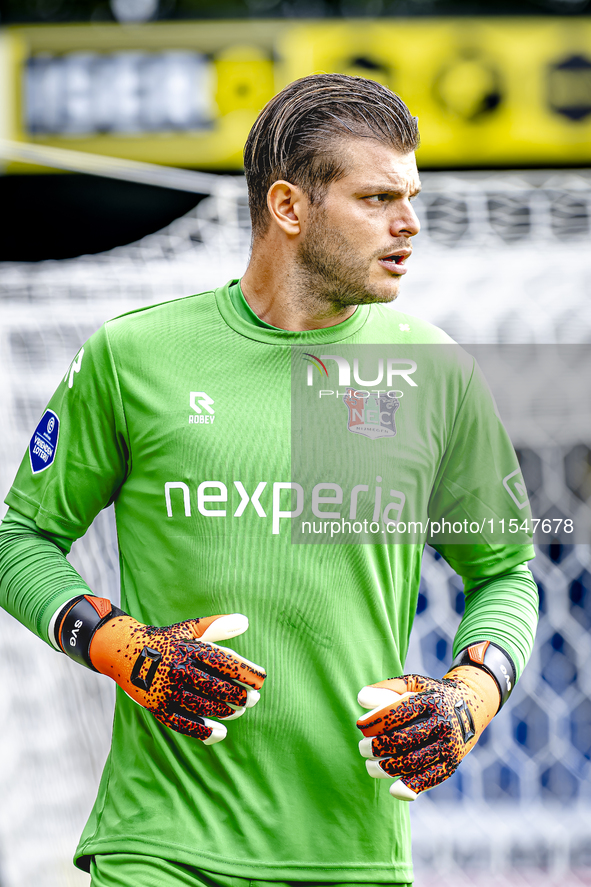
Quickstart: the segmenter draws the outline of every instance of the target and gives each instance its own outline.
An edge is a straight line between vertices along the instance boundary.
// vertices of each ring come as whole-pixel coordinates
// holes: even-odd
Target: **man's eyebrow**
[[[407,188],[402,185],[397,186],[390,182],[390,183],[375,184],[375,183],[364,185],[358,189],[358,193],[367,194],[402,194],[406,193]],[[421,182],[418,186],[410,191],[410,196],[415,196],[419,194],[422,189]]]

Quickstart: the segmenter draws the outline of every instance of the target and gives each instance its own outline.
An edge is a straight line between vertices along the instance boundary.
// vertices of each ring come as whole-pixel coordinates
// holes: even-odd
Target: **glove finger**
[[[246,710],[246,706],[240,707],[235,708],[231,706],[230,707],[232,714],[227,715],[219,718],[220,720],[227,721],[234,720],[240,717],[244,714]]]
[[[170,680],[181,684],[190,684],[189,691],[197,690],[199,694],[218,701],[224,702],[231,707],[243,708],[252,708],[260,699],[260,693],[244,684],[232,681],[226,681],[209,672],[207,665],[196,666],[194,662],[194,652],[192,648],[174,664],[169,674]]]
[[[445,762],[440,762],[420,773],[405,777],[404,781],[408,788],[417,793],[433,788],[441,783],[455,772],[458,766]]]
[[[372,757],[383,757],[404,754],[433,743],[438,740],[451,736],[453,731],[451,725],[448,720],[442,718],[438,715],[434,715],[419,723],[407,725],[401,729],[374,736],[371,740]]]
[[[392,689],[397,690],[398,682],[403,681],[407,692],[421,692],[432,689],[440,688],[441,684],[439,680],[426,676],[414,674],[408,674],[398,678],[394,678],[379,683],[375,686],[386,686]]]
[[[389,793],[394,797],[400,800],[409,802],[413,801],[417,798],[418,794],[410,789],[401,778],[392,783],[389,789]]]
[[[223,677],[237,681],[257,690],[261,688],[266,676],[265,670],[261,667],[240,656],[233,651],[208,641],[202,641],[198,643],[190,645],[193,657],[198,661],[208,666],[208,670],[218,677]]]
[[[385,730],[379,732],[390,732],[394,730],[403,730],[413,728],[433,719],[438,720],[444,725],[449,721],[449,702],[440,688],[436,690],[426,690],[411,694],[398,705],[391,708],[385,718]]]
[[[246,706],[248,699],[248,693],[255,693],[259,696],[257,691],[247,689],[232,681],[226,681],[200,668],[194,661],[192,653],[179,665],[175,665],[175,679],[179,679],[187,685],[189,690],[195,689],[200,694],[212,699],[238,706]]]
[[[202,741],[204,745],[210,745],[221,741],[227,736],[227,729],[223,724],[203,718],[198,718],[192,719],[180,712],[169,710],[170,711],[152,712],[158,721],[167,727],[175,731]]]
[[[365,736],[375,736],[390,730],[406,726],[417,718],[427,718],[431,716],[435,707],[435,703],[431,696],[425,693],[412,694],[402,697],[392,705],[372,711],[358,719],[357,726]]]
[[[367,709],[374,709],[378,710],[386,706],[394,704],[400,697],[404,691],[396,692],[389,688],[379,688],[373,684],[362,688],[358,694],[357,701],[360,706]]]
[[[396,778],[392,785],[389,787],[389,793],[401,800],[410,801],[415,800],[417,794],[406,786],[400,779]],[[392,780],[392,778],[379,767],[376,761],[366,761],[366,767],[370,775],[375,778],[383,778]]]
[[[266,677],[266,670],[261,666],[245,658],[231,649],[217,645],[219,650],[226,653],[238,661],[245,671],[246,677],[238,677],[232,678],[238,683],[256,689],[260,689]]]
[[[376,763],[386,773],[392,777],[407,777],[424,771],[443,760],[443,752],[442,743],[434,743],[430,745],[399,756],[389,757],[370,763]]]
[[[175,711],[180,711],[185,713],[189,712],[201,718],[219,718],[224,719],[233,717],[238,709],[232,708],[223,702],[210,699],[196,694],[186,690],[182,690],[177,693],[175,692],[171,698],[171,704]],[[245,710],[244,706],[241,711]]]
[[[250,708],[254,706],[260,699],[260,692],[239,681],[236,681],[237,684],[243,687],[246,691],[246,697],[245,708]]]
[[[402,731],[391,732],[373,737],[369,736],[359,741],[358,746],[360,754],[367,759],[372,759],[376,760],[381,758],[390,757],[403,753],[407,753],[415,748],[423,747],[428,742],[422,741],[422,737],[413,736],[409,736]]]
[[[400,695],[409,691],[415,691],[415,687],[408,685],[407,676],[402,676],[378,682],[372,685],[371,688],[383,689],[387,689]]]
[[[414,800],[419,793],[434,787],[442,782],[454,772],[456,768],[440,762],[418,774],[406,776],[402,779],[398,777],[392,777],[380,767],[377,761],[366,761],[366,767],[370,775],[375,778],[395,779],[389,789],[390,794],[401,800]]]
[[[248,618],[242,614],[234,614],[218,615],[202,618],[187,621],[187,625],[195,639],[207,640],[212,642],[229,639],[245,632],[249,626]]]
[[[378,682],[363,688],[358,697],[359,704],[366,708],[377,707],[378,703],[366,705],[359,697],[367,691],[387,689],[401,695],[408,692],[420,692],[427,689],[432,689],[434,685],[439,685],[439,682],[432,678],[427,677],[420,675],[410,674]]]

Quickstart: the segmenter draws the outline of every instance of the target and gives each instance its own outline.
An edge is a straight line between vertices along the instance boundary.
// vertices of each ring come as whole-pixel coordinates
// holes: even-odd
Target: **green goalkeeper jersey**
[[[338,326],[300,333],[254,325],[236,309],[226,288],[136,311],[106,323],[76,356],[41,420],[6,502],[44,531],[72,541],[83,535],[98,512],[114,500],[120,550],[121,607],[143,623],[165,625],[197,616],[237,612],[249,616],[250,630],[231,644],[242,655],[265,666],[269,674],[258,705],[228,727],[227,739],[210,747],[167,729],[118,689],[111,748],[95,805],[76,852],[81,867],[92,853],[134,852],[164,857],[212,871],[260,879],[291,881],[411,881],[408,806],[390,797],[386,780],[370,780],[357,747],[358,689],[402,672],[417,600],[423,540],[395,535],[406,520],[459,521],[478,515],[485,522],[521,518],[523,505],[514,489],[519,465],[473,360],[430,324],[380,306],[362,306]],[[533,557],[531,545],[504,544],[494,537],[492,533],[473,544],[440,538],[436,547],[458,572],[472,583],[498,575]]]

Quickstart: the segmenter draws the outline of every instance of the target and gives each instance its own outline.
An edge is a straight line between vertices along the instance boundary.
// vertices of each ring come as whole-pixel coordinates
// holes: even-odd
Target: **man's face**
[[[330,185],[320,205],[309,205],[309,213],[302,226],[302,237],[298,252],[299,265],[306,272],[313,296],[348,305],[376,302],[390,302],[397,297],[401,279],[406,271],[406,262],[412,250],[411,239],[419,230],[419,222],[409,200],[421,190],[414,153],[402,154],[387,146],[369,139],[352,139],[343,142],[339,150],[343,151],[347,165],[347,174]]]

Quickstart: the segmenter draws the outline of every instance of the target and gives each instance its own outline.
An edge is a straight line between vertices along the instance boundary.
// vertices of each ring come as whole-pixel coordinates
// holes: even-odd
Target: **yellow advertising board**
[[[162,22],[139,25],[53,25],[6,28],[0,41],[0,68],[11,75],[2,79],[3,103],[9,112],[0,117],[0,137],[180,167],[222,170],[241,170],[243,145],[257,114],[276,91],[274,47],[285,22]],[[28,172],[40,170],[27,164],[8,163],[6,172]]]
[[[591,19],[514,19],[452,18],[439,20],[415,19],[302,26],[292,30],[281,54],[285,60],[284,83],[316,70],[362,74],[385,83],[398,93],[418,118],[422,141],[420,165],[437,167],[584,164],[591,160]]]
[[[286,82],[316,71],[339,71],[379,80],[398,92],[419,119],[422,141],[419,157],[421,167],[448,167],[586,165],[591,159],[591,20],[582,17],[546,18],[441,18],[333,20],[318,21],[162,22],[138,26],[86,25],[11,27],[0,33],[0,52],[4,112],[0,117],[0,137],[152,162],[205,169],[240,169],[244,140],[259,110]],[[7,171],[25,171],[14,163]]]

